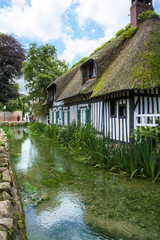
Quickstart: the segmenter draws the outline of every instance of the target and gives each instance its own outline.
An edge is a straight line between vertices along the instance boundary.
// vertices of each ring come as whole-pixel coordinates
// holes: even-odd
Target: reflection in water
[[[16,167],[18,171],[19,170],[26,171],[31,167],[32,167],[33,164],[35,160],[38,156],[38,153],[36,148],[33,148],[31,140],[29,138],[27,139],[22,143],[21,148],[21,153],[19,159],[19,161]]]
[[[54,224],[59,225],[66,222],[71,222],[69,223],[77,222],[82,223],[82,220],[83,212],[80,205],[77,200],[78,200],[72,193],[62,192],[61,194],[57,196],[58,202],[58,206],[55,206],[55,208],[48,208],[45,210],[41,211],[38,215],[38,225],[43,228],[50,229],[50,227]]]
[[[134,179],[130,181],[123,177],[116,176],[102,169],[96,169],[91,166],[85,165],[76,161],[59,150],[53,143],[44,141],[36,137],[25,137],[25,138],[13,140],[9,143],[10,148],[12,164],[15,170],[18,182],[21,187],[26,181],[37,187],[37,189],[42,190],[48,194],[50,200],[43,201],[34,208],[25,207],[26,222],[28,237],[29,240],[102,240],[110,239],[152,240],[159,240],[160,226],[160,206],[159,202],[160,196],[160,191],[159,184],[153,184],[149,181],[140,180]],[[115,236],[115,238],[109,238],[108,235]]]
[[[58,239],[63,239],[70,240],[68,239],[79,240],[81,239],[86,240],[91,239],[95,240],[99,239],[108,239],[101,236],[101,238],[97,234],[92,231],[84,224],[83,219],[83,212],[82,207],[77,198],[71,193],[66,192],[62,192],[58,197],[59,205],[54,208],[48,208],[44,210],[37,209],[39,210],[37,211],[32,208],[26,213],[26,219],[28,227],[30,230],[29,235],[29,239],[34,239],[33,236],[36,236],[36,231],[41,231],[41,239],[45,240],[46,239],[53,239],[51,240]]]

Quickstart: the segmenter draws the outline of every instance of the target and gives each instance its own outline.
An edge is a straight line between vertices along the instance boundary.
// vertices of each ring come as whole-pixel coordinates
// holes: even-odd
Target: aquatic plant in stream
[[[35,206],[43,200],[44,200],[48,199],[48,195],[45,193],[43,193],[37,190],[36,187],[27,182],[25,182],[21,188],[20,190],[21,192],[22,200],[24,204],[24,205],[29,206]]]

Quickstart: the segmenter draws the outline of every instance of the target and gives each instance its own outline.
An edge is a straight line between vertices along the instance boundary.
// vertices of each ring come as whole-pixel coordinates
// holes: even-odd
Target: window
[[[47,89],[47,95],[48,93],[47,98],[47,102],[50,103],[54,101],[56,97],[56,86],[52,84],[53,85],[50,85]]]
[[[55,101],[56,95],[56,88],[54,88],[53,93],[53,98]]]
[[[81,68],[82,76],[82,81],[84,84],[87,80],[92,79],[96,77],[96,73],[95,64],[93,60],[91,59],[89,60],[83,64],[82,64]]]
[[[89,68],[89,78],[93,78],[94,76],[93,65],[94,64],[90,63]]]
[[[119,117],[121,118],[125,118],[126,116],[126,105],[125,104],[121,104],[120,106],[119,104]]]
[[[116,117],[117,113],[116,115],[117,111],[116,101],[111,101],[110,104],[110,116],[112,117]]]

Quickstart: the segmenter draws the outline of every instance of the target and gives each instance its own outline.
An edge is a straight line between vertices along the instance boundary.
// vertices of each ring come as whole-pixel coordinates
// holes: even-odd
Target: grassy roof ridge
[[[94,50],[88,57],[85,57],[80,60],[72,66],[69,70],[70,70],[74,67],[80,63],[82,63],[86,61],[87,60],[96,53],[104,47],[113,41],[123,33],[127,32],[130,28],[131,30],[131,25],[129,22],[129,25],[128,23],[124,29],[120,29],[115,35],[116,36],[112,38],[104,43],[99,47]],[[126,39],[125,37],[124,40]]]
[[[139,13],[138,20],[138,24],[142,23],[143,22],[148,19],[160,19],[160,15],[158,14],[153,10],[149,10],[144,12],[143,11],[140,15]]]
[[[135,36],[128,42],[124,49],[108,68],[106,70],[98,80],[96,85],[93,91],[91,98],[97,97],[101,95],[126,89],[147,89],[153,87],[160,86],[160,51],[160,21],[153,21],[157,19],[149,19],[138,26],[138,30]]]
[[[70,70],[74,67],[80,63],[82,63],[89,59],[92,56],[97,52],[103,48],[103,47],[107,45],[121,35],[122,35],[123,39],[125,40],[130,38],[134,35],[138,28],[139,27],[131,27],[131,24],[129,23],[123,28],[118,31],[115,35],[116,36],[112,38],[104,43],[99,47],[94,50],[88,57],[84,57],[72,66],[69,70]],[[141,13],[138,18],[138,23],[141,23],[148,19],[160,19],[160,15],[159,15],[153,10],[148,10],[148,11]]]

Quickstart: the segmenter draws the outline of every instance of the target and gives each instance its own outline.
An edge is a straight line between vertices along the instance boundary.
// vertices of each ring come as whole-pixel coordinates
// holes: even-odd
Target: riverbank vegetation
[[[60,147],[64,149],[77,158],[81,161],[94,165],[94,167],[104,167],[113,171],[123,174],[125,173],[130,175],[131,179],[134,175],[139,176],[152,178],[154,182],[157,180],[160,174],[160,123],[157,127],[151,128],[140,128],[133,132],[132,137],[130,144],[122,143],[117,144],[113,143],[108,139],[105,139],[101,136],[99,136],[94,128],[91,124],[81,126],[80,124],[76,125],[74,122],[66,127],[61,128],[53,124],[51,125],[47,125],[36,122],[32,122],[29,127],[31,132],[38,135],[42,137],[48,138],[50,140],[57,141]]]
[[[2,126],[1,127],[7,136],[8,140],[9,139],[13,138],[13,134],[10,130],[10,129],[6,124],[2,124]]]

